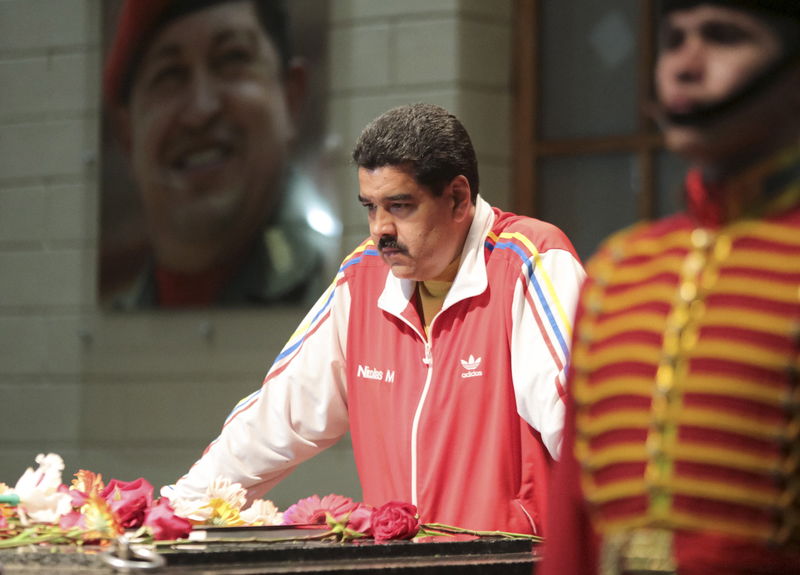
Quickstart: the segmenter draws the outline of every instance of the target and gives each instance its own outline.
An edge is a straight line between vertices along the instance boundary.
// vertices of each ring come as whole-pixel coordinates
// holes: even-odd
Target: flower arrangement
[[[406,540],[434,536],[444,536],[457,534],[541,541],[541,537],[535,535],[500,531],[490,531],[474,530],[438,523],[421,523],[415,506],[406,502],[391,501],[377,507],[355,502],[350,498],[333,494],[321,498],[315,495],[299,501],[284,512],[285,524],[297,523],[306,524],[327,524],[329,531],[322,536],[343,541],[366,538],[371,538],[378,543],[395,540]]]
[[[282,512],[269,500],[257,500],[247,507],[246,491],[237,483],[221,478],[211,484],[201,500],[154,499],[152,485],[142,478],[129,482],[113,479],[105,485],[101,475],[85,470],[77,471],[69,487],[62,483],[63,460],[56,454],[40,454],[36,459],[38,469],[28,468],[13,488],[0,482],[0,549],[35,544],[107,545],[125,533],[134,541],[174,546],[196,542],[190,535],[196,526],[233,527],[276,525],[318,525],[326,527],[321,533],[284,539],[293,540],[323,539],[345,541],[370,538],[379,543],[388,541],[457,534],[541,540],[533,535],[494,531],[477,531],[436,523],[421,523],[415,505],[394,501],[375,507],[341,495],[311,496],[300,500]],[[247,540],[275,542],[279,539],[254,537]]]
[[[36,456],[37,469],[28,468],[12,488],[0,482],[0,549],[40,543],[67,544],[106,544],[128,530],[138,530],[136,536],[152,540],[175,539],[186,537],[192,528],[191,522],[175,513],[168,500],[161,498],[154,501],[152,485],[142,478],[129,482],[112,479],[108,484],[104,483],[101,475],[81,469],[68,487],[62,483],[63,460],[59,455],[50,453]]]

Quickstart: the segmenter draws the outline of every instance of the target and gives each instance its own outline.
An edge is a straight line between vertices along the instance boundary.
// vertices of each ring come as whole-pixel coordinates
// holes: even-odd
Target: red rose
[[[161,498],[154,504],[149,509],[144,519],[143,525],[150,528],[155,540],[174,540],[188,537],[192,529],[192,525],[190,521],[184,518],[175,515],[174,510],[167,499]]]
[[[412,539],[420,529],[416,506],[410,504],[392,501],[374,510],[371,516],[371,526],[373,536],[376,542],[399,539]]]
[[[123,528],[129,529],[141,526],[145,516],[152,503],[153,486],[142,477],[131,482],[126,482],[112,479],[101,493],[101,497],[106,500]]]

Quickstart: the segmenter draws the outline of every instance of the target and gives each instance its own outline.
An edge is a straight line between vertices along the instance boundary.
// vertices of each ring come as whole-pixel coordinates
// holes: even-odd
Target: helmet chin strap
[[[746,104],[764,92],[772,85],[788,70],[800,64],[800,45],[793,50],[788,51],[773,63],[757,74],[737,90],[724,99],[701,106],[684,113],[670,113],[661,106],[659,112],[660,120],[676,126],[704,126],[720,120],[737,108]]]

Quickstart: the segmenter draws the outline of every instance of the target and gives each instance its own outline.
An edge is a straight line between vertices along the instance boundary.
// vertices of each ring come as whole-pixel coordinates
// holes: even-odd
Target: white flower
[[[29,521],[47,523],[56,523],[62,515],[69,513],[72,509],[70,496],[64,492],[59,492],[62,482],[61,472],[64,468],[64,461],[59,455],[51,453],[46,455],[38,454],[35,461],[40,465],[36,471],[29,467],[19,479],[12,491],[20,497],[20,517],[25,525]]]
[[[210,501],[214,499],[220,499],[235,509],[240,510],[243,508],[246,502],[246,490],[243,489],[240,483],[231,483],[230,478],[221,477],[217,477],[208,487],[206,491],[206,500]]]
[[[283,513],[279,511],[272,501],[268,500],[255,500],[249,508],[239,513],[241,518],[249,525],[280,525],[283,521]]]
[[[213,515],[213,510],[208,505],[208,501],[201,499],[185,499],[172,496],[168,499],[176,515],[200,523],[204,523]]]
[[[214,507],[210,505],[212,500],[221,500],[237,510],[241,510],[246,503],[246,491],[242,488],[240,483],[232,483],[230,479],[220,476],[208,486],[203,497],[199,498],[181,498],[176,496],[173,487],[169,486],[161,489],[161,495],[168,498],[176,515],[201,523],[206,523],[214,515]]]

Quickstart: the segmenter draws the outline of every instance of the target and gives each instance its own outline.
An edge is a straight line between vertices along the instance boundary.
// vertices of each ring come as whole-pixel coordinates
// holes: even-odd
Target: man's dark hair
[[[662,14],[677,10],[690,9],[702,4],[716,4],[730,9],[747,11],[760,18],[776,32],[782,41],[784,52],[784,58],[791,59],[790,64],[796,65],[798,56],[800,56],[800,0],[661,0],[660,5]]]
[[[418,103],[391,109],[375,119],[363,130],[353,150],[352,158],[358,167],[370,170],[387,166],[407,170],[419,184],[428,187],[434,195],[441,195],[446,185],[459,175],[465,176],[471,188],[471,201],[475,203],[479,188],[479,177],[476,155],[468,133],[460,121],[445,109],[431,104]]]
[[[248,1],[254,5],[260,26],[277,50],[283,71],[287,71],[291,55],[288,9],[285,0],[174,0],[163,12],[158,19],[146,34],[132,58],[122,79],[120,94],[122,103],[128,104],[135,77],[146,49],[156,35],[168,24],[185,15],[217,4]]]

